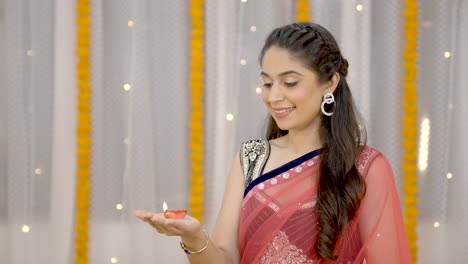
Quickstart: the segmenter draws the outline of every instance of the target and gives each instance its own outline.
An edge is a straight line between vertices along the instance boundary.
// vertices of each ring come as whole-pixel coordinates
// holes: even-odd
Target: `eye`
[[[284,85],[287,87],[292,87],[296,86],[298,82],[284,82]]]
[[[265,88],[271,88],[271,85],[273,84],[269,83],[264,83],[263,86]]]

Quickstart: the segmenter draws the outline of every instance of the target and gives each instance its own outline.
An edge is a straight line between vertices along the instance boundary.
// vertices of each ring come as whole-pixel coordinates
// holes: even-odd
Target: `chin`
[[[288,123],[281,120],[278,123],[278,120],[275,120],[276,123],[279,129],[286,131],[289,131],[290,129],[294,129],[294,126],[293,126],[289,124],[286,124]]]

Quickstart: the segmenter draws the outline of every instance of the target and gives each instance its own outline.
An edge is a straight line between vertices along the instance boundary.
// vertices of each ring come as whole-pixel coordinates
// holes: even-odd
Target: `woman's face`
[[[319,83],[317,73],[305,67],[301,62],[296,60],[289,56],[289,52],[285,49],[280,48],[273,46],[266,51],[262,60],[262,71],[261,75],[264,83],[262,91],[262,98],[268,110],[281,130],[302,130],[310,128],[315,129],[319,128],[321,123],[321,103],[324,94],[330,90],[326,89],[331,86],[329,81],[322,84]]]

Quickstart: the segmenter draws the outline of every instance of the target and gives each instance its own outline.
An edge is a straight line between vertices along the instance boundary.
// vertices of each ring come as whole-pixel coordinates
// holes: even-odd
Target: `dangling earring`
[[[323,114],[327,116],[332,116],[334,112],[335,111],[330,112],[326,112],[325,108],[325,104],[333,104],[334,102],[334,95],[331,93],[327,93],[323,96],[323,100],[321,104],[321,110]]]

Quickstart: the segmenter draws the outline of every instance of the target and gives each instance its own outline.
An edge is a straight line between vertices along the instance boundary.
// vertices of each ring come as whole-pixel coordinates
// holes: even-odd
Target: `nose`
[[[281,101],[285,98],[284,97],[283,92],[280,86],[281,85],[276,84],[272,84],[272,85],[269,92],[268,97],[268,101],[271,103]]]

